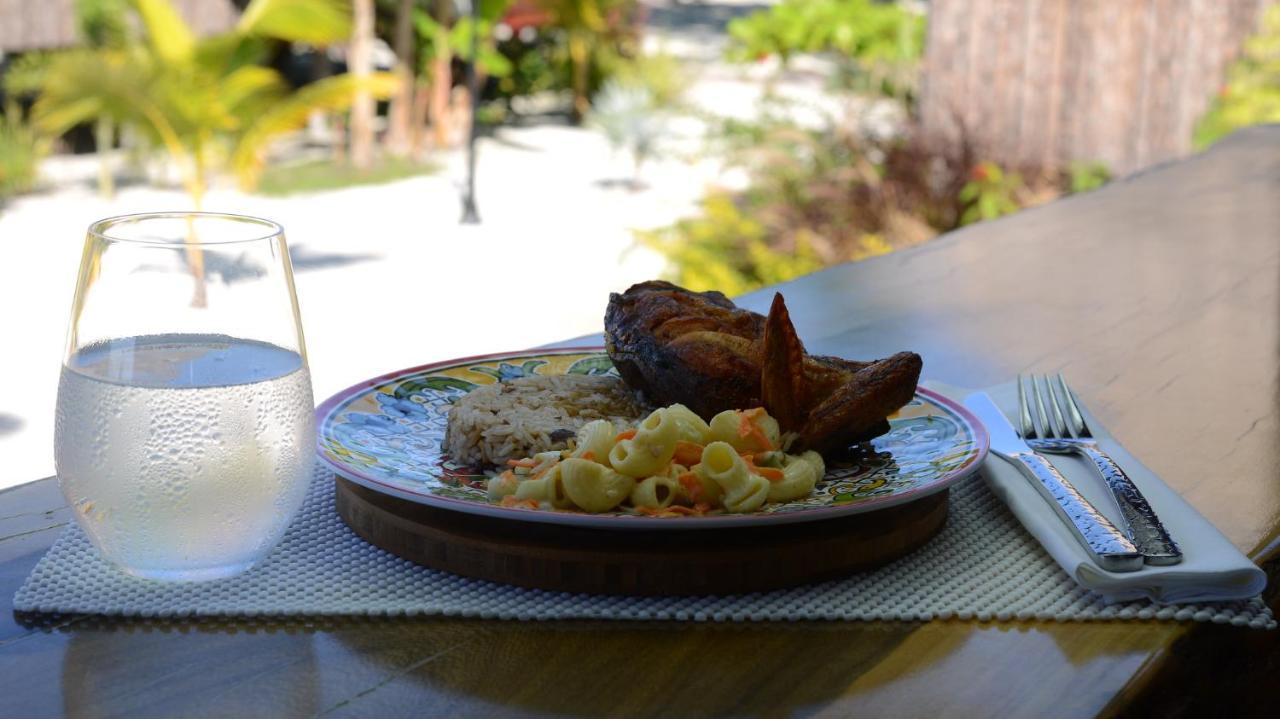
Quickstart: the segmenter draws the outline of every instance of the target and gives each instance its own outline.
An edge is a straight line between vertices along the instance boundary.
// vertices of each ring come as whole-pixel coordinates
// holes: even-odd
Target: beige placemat
[[[948,524],[934,540],[916,552],[882,568],[840,580],[786,590],[745,595],[665,598],[580,595],[531,590],[474,580],[421,567],[363,542],[342,523],[334,508],[332,475],[318,466],[306,503],[279,547],[260,565],[237,578],[190,584],[157,583],[123,574],[101,559],[78,526],[70,526],[38,564],[15,596],[15,609],[27,612],[74,613],[151,617],[301,615],[439,615],[511,619],[668,619],[701,621],[830,620],[1028,619],[1069,620],[1197,620],[1263,628],[1275,627],[1271,612],[1259,598],[1236,602],[1160,607],[1144,601],[1110,605],[1076,585],[1017,521],[977,475],[953,487]]]

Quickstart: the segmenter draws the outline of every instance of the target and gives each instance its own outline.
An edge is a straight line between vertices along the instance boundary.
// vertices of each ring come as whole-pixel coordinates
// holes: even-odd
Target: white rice
[[[632,424],[646,413],[646,409],[619,378],[581,375],[524,377],[477,388],[456,401],[449,410],[444,449],[452,461],[466,465],[503,465],[509,459],[521,459],[543,451],[565,449],[580,427],[593,419],[609,419],[617,425]]]

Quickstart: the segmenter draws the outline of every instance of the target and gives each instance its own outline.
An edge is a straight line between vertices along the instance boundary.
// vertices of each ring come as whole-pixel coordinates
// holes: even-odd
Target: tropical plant
[[[434,14],[421,9],[414,10],[412,20],[418,39],[418,53],[421,59],[421,73],[425,80],[422,90],[426,99],[424,103],[433,126],[435,146],[448,146],[448,118],[457,109],[450,106],[454,58],[468,63],[472,60],[473,32],[477,70],[481,76],[503,78],[512,74],[514,67],[512,61],[499,51],[493,36],[494,27],[512,0],[476,0],[479,4],[477,8],[478,24],[469,15],[453,18],[451,2],[436,2]]]
[[[549,12],[556,27],[565,33],[565,43],[570,71],[569,85],[573,95],[573,118],[580,121],[586,117],[594,88],[602,85],[610,67],[619,57],[620,45],[625,45],[625,36],[629,23],[623,21],[623,16],[632,14],[637,6],[635,0],[539,0],[540,4]],[[623,55],[630,50],[623,48]]]
[[[634,172],[630,184],[633,189],[641,188],[640,171],[643,163],[657,152],[659,140],[666,130],[666,115],[681,99],[685,86],[679,73],[677,60],[668,55],[659,54],[631,59],[619,64],[614,74],[596,95],[588,119],[590,124],[601,130],[614,150],[624,149],[632,155]]]
[[[670,262],[668,278],[688,288],[699,291],[716,289],[732,296],[769,284],[785,281],[821,268],[824,264],[805,235],[798,236],[792,251],[780,250],[770,243],[766,227],[758,220],[745,214],[729,194],[718,192],[709,194],[702,202],[702,215],[681,220],[671,227],[637,233],[638,242],[665,255]]]
[[[1070,174],[1029,167],[1014,171],[980,159],[969,142],[941,145],[929,143],[915,130],[884,141],[865,138],[850,122],[833,119],[819,130],[800,127],[790,120],[768,117],[762,124],[727,121],[715,146],[728,156],[731,166],[746,170],[747,188],[735,192],[713,191],[704,200],[699,214],[664,228],[637,233],[638,242],[668,257],[670,278],[700,289],[721,288],[733,294],[784,280],[829,265],[868,258],[925,241],[964,224],[997,217],[1070,191],[1081,191],[1107,179],[1105,167],[1095,164],[1077,166]]]
[[[923,15],[905,8],[899,3],[870,0],[786,0],[770,8],[731,21],[728,28],[731,40],[729,58],[739,61],[755,61],[776,55],[785,65],[797,53],[828,53],[840,61],[840,77],[846,79],[853,89],[907,99],[914,92],[919,59],[923,53],[926,23]]]
[[[624,86],[645,88],[651,96],[652,106],[658,109],[667,110],[679,107],[682,103],[689,83],[688,70],[675,56],[662,52],[636,55],[636,57],[623,59],[613,65],[611,79]]]
[[[0,202],[9,196],[30,190],[35,185],[39,160],[47,150],[47,144],[23,118],[21,110],[15,102],[9,102],[0,118]]]
[[[1194,144],[1200,148],[1210,145],[1236,129],[1250,125],[1269,122],[1280,122],[1280,4],[1268,9],[1263,17],[1260,32],[1246,41],[1242,57],[1228,71],[1228,81],[1217,97],[1211,109],[1199,122],[1194,132]]]
[[[631,154],[633,162],[633,176],[630,183],[633,189],[641,188],[640,171],[643,164],[655,151],[657,142],[664,129],[664,120],[655,108],[654,95],[649,89],[641,85],[629,85],[611,79],[598,94],[589,116],[590,124],[601,130],[614,150],[624,149]]]
[[[129,0],[75,0],[75,9],[78,32],[83,43],[91,48],[121,48],[131,41],[133,33],[128,21]],[[96,118],[94,124],[94,144],[98,159],[98,190],[105,198],[114,195],[114,180],[108,160],[107,153],[114,143],[115,127],[110,116],[103,115]]]
[[[475,38],[477,49],[477,67],[484,74],[489,76],[504,77],[510,74],[513,68],[512,62],[497,49],[493,34],[494,26],[512,0],[481,0],[479,10],[479,21],[476,25],[469,15],[453,19],[440,19],[420,9],[413,14],[413,21],[419,37],[420,47],[425,62],[437,57],[457,58],[469,63],[472,53],[472,38],[473,26],[479,27],[479,35]]]
[[[1111,173],[1106,164],[1101,162],[1075,162],[1068,167],[1066,185],[1069,192],[1074,193],[1086,192],[1099,188],[1111,180]]]
[[[980,221],[995,219],[1017,211],[1021,206],[1017,196],[1026,188],[1021,175],[1016,172],[1008,172],[994,162],[984,161],[975,166],[972,171],[970,180],[961,190],[958,197],[965,206],[961,219],[961,224],[969,224]]]
[[[166,151],[181,173],[183,185],[198,209],[214,172],[223,166],[233,170],[243,186],[251,189],[261,171],[270,141],[304,125],[309,114],[316,109],[339,110],[349,106],[357,87],[364,86],[381,98],[395,91],[398,80],[392,75],[378,73],[360,81],[348,74],[327,78],[293,91],[277,71],[264,65],[271,41],[280,40],[323,44],[344,39],[350,31],[349,6],[345,0],[251,0],[233,31],[199,40],[167,0],[130,0],[141,28],[142,42],[116,47],[84,48],[27,58],[7,76],[9,91],[38,93],[32,116],[37,128],[56,136],[79,124],[105,117],[120,125],[130,125]]]

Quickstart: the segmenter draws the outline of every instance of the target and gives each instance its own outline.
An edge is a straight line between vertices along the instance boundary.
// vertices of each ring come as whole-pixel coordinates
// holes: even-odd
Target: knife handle
[[[1182,561],[1182,554],[1177,544],[1171,537],[1145,498],[1120,466],[1107,454],[1093,444],[1080,443],[1078,451],[1092,461],[1114,496],[1123,516],[1131,531],[1129,535],[1143,556],[1145,563],[1155,565],[1172,565]]]
[[[1014,452],[1009,458],[1032,479],[1034,484],[1073,530],[1077,538],[1103,570],[1115,572],[1138,571],[1143,565],[1143,558],[1132,542],[1071,485],[1067,479],[1044,457],[1032,452]]]

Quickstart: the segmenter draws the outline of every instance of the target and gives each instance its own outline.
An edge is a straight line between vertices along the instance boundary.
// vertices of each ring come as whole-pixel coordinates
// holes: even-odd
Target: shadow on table
[[[15,415],[6,413],[0,413],[0,436],[13,433],[17,431],[23,427],[25,423],[21,418]]]
[[[312,633],[302,628],[241,629],[196,625],[151,625],[115,622],[96,626],[74,626],[63,655],[60,691],[67,717],[128,716],[240,717],[263,716],[312,716],[321,710]]]

